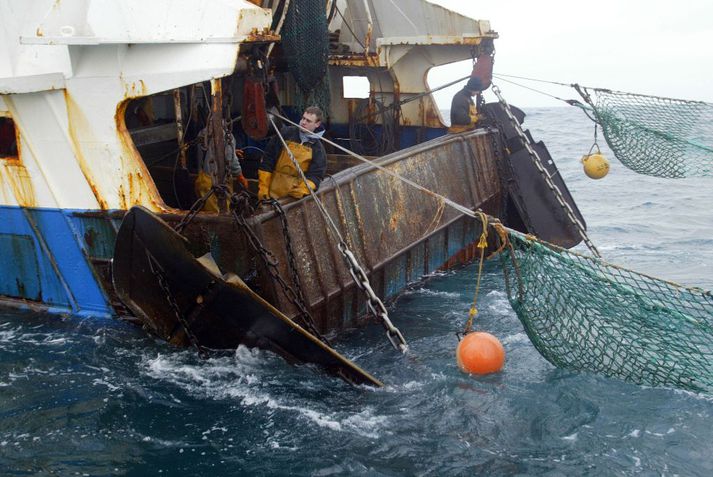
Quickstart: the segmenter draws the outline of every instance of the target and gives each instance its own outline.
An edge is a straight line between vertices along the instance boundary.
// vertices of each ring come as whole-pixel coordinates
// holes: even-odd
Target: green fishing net
[[[618,159],[627,167],[642,174],[670,178],[713,176],[713,104],[708,103],[634,94],[601,89],[593,89],[593,98],[588,89],[580,89],[580,93],[594,109],[595,118],[602,128],[607,142]]]
[[[282,33],[282,44],[288,64],[289,69],[298,86],[299,94],[294,98],[295,106],[299,111],[310,105],[318,105],[326,114],[329,110],[330,97],[327,71],[329,55],[329,34],[324,0],[294,0],[290,2]]]
[[[555,366],[604,374],[640,384],[671,386],[696,391],[713,391],[713,296],[710,292],[694,288],[688,288],[641,274],[586,256],[550,245],[510,231],[509,244],[501,255],[509,300],[530,339],[539,352]]]

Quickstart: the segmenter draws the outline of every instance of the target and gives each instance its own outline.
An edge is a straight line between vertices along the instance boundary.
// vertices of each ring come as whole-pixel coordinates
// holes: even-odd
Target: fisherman
[[[471,77],[462,90],[458,91],[453,97],[450,111],[451,125],[448,131],[450,133],[458,133],[474,129],[479,119],[476,104],[473,99],[473,96],[480,95],[483,89],[481,79],[477,77]]]
[[[272,198],[277,199],[288,196],[298,199],[310,194],[307,184],[314,192],[318,188],[326,170],[326,154],[320,139],[325,132],[321,123],[323,116],[321,109],[316,106],[306,108],[300,121],[300,128],[293,126],[284,128],[281,133],[286,143],[307,179],[306,185],[294,165],[287,150],[283,145],[280,137],[275,137],[269,142],[258,171],[259,186],[258,191],[258,198],[265,199]]]
[[[198,197],[202,197],[214,186],[214,180],[217,176],[218,168],[217,160],[214,156],[214,148],[213,143],[214,139],[205,126],[198,134],[198,150],[200,169],[194,185],[195,192]],[[236,148],[236,140],[232,132],[226,132],[226,123],[224,119],[222,122],[223,129],[221,132],[225,133],[225,138],[224,142],[225,150],[225,159],[229,174],[229,178],[226,184],[231,193],[233,190],[233,179],[237,180],[243,188],[248,189],[248,180],[244,177],[238,156],[242,156],[242,151]],[[205,203],[203,209],[204,211],[219,212],[218,199],[214,193]]]

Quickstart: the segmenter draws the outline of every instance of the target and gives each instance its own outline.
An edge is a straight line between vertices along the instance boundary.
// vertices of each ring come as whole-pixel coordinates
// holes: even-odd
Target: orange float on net
[[[485,332],[474,332],[466,335],[459,343],[456,352],[457,363],[463,371],[480,375],[498,372],[502,369],[505,359],[505,354],[503,346],[497,338],[490,334]]]

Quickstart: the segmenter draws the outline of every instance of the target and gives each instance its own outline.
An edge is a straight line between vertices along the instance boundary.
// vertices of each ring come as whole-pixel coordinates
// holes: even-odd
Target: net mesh
[[[595,372],[640,384],[672,386],[695,391],[713,391],[713,296],[710,292],[657,279],[539,241],[510,231],[509,245],[501,255],[509,300],[530,339],[541,355],[557,367]]]
[[[330,96],[327,71],[329,50],[329,35],[324,0],[292,0],[289,6],[282,34],[282,44],[287,60],[289,68],[298,86],[298,93],[295,99],[295,106],[302,111],[306,106],[315,105],[319,106],[325,113],[329,111]]]
[[[627,167],[642,174],[670,178],[713,176],[713,104],[708,103],[642,95],[599,89],[593,89],[596,99],[585,97],[593,107],[597,122],[601,125],[607,142],[618,159]]]

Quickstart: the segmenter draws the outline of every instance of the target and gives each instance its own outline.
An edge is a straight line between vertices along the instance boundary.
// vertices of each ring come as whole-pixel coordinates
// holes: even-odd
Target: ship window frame
[[[367,75],[346,75],[342,77],[342,95],[344,99],[367,99],[370,97],[371,89],[371,84]]]
[[[463,71],[472,70],[472,60],[461,60],[453,62],[436,65],[431,67],[427,70],[425,78],[427,88],[432,101],[436,106],[436,110],[440,120],[444,127],[450,126],[450,109],[453,96],[466,84],[467,77],[458,82],[442,89],[435,91],[451,81],[454,76],[459,77]]]
[[[5,112],[0,111],[0,122],[9,121],[15,139],[14,144],[14,151],[12,143],[3,144],[2,132],[0,130],[0,160],[8,162],[19,162],[20,158],[20,137],[16,123],[11,115]],[[2,128],[1,123],[0,128]]]

